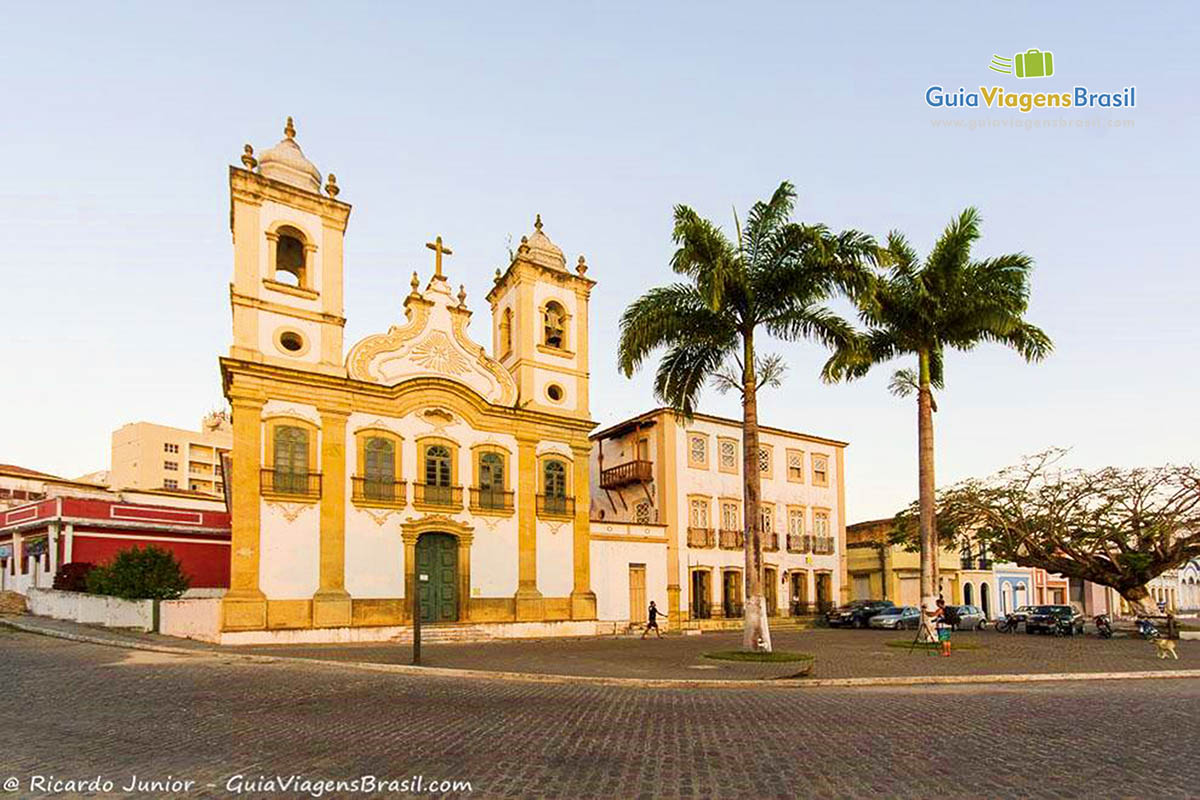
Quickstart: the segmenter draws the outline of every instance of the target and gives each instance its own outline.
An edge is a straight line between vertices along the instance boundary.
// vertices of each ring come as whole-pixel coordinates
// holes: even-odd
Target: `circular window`
[[[275,346],[288,355],[304,355],[308,350],[308,344],[300,332],[284,330],[276,332],[275,339]]]
[[[563,397],[563,389],[556,384],[552,384],[547,387],[546,392],[550,400],[554,402],[560,402]]]

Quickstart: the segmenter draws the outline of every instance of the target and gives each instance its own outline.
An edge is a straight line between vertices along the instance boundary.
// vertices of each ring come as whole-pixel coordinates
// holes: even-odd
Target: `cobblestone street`
[[[816,657],[812,678],[836,678],[1167,670],[1194,667],[1200,659],[1200,641],[1179,641],[1180,660],[1160,660],[1152,643],[1131,636],[1104,641],[1095,636],[1059,637],[1021,633],[1001,634],[990,631],[955,633],[953,643],[961,646],[947,659],[893,645],[912,641],[913,631],[815,629],[804,631],[784,631],[773,634],[774,649],[809,653]],[[741,632],[709,632],[699,636],[669,636],[659,639],[608,637],[427,644],[423,648],[423,664],[427,666],[552,674],[689,679],[781,677],[797,672],[796,663],[750,664],[705,659],[705,652],[740,649]],[[241,647],[237,651],[335,660],[408,663],[412,652],[409,645],[381,644]]]
[[[413,677],[292,663],[250,664],[213,655],[178,656],[75,643],[0,629],[6,687],[0,706],[0,779],[18,777],[25,797],[31,775],[81,778],[102,775],[121,785],[132,776],[197,780],[192,796],[226,796],[229,776],[300,775],[319,780],[363,775],[469,780],[478,797],[798,797],[899,796],[1196,797],[1200,771],[1191,730],[1200,714],[1200,680],[1175,680],[921,689],[667,690]]]

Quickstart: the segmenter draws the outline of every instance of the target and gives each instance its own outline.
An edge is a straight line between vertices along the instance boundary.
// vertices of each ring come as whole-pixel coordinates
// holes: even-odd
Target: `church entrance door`
[[[451,622],[459,620],[458,575],[458,541],[454,536],[440,533],[428,533],[420,535],[416,547],[416,565],[421,621],[425,623]],[[421,575],[429,576],[426,581],[419,580]]]

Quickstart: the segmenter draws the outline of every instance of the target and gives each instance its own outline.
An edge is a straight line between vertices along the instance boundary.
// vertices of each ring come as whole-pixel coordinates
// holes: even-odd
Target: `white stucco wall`
[[[645,609],[637,609],[631,617],[629,582],[629,564],[644,564],[646,568],[646,595],[647,605],[652,599],[664,613],[667,609],[666,543],[658,543],[593,540],[590,547],[592,587],[597,597],[597,612],[599,620],[616,621],[644,621]]]

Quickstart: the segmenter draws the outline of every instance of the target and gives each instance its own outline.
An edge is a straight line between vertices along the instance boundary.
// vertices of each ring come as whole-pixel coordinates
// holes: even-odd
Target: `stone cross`
[[[435,258],[435,277],[441,278],[444,277],[442,271],[442,260],[443,254],[448,255],[453,254],[452,250],[445,246],[440,235],[436,237],[435,242],[426,243],[426,247],[434,251],[436,255]]]

